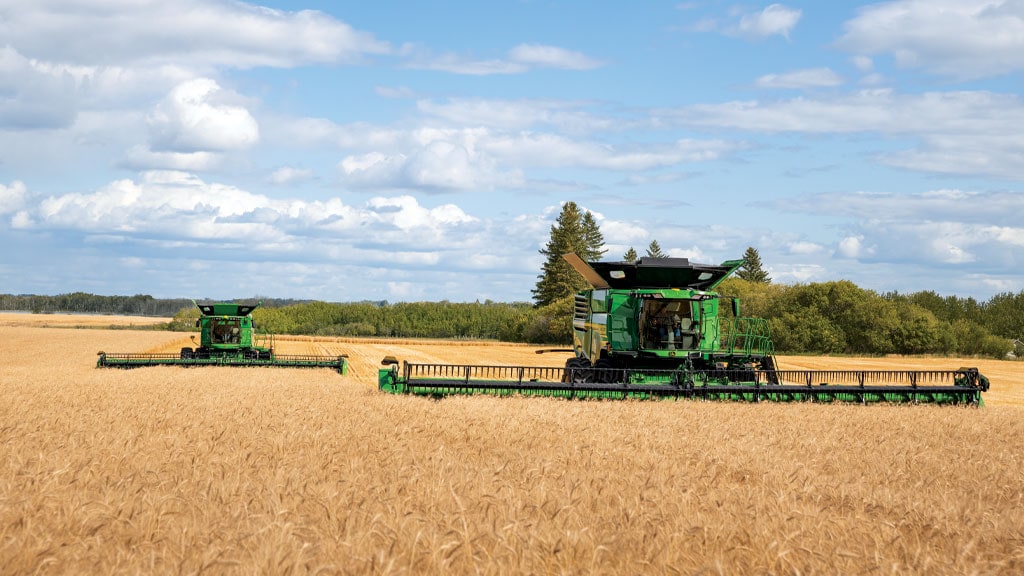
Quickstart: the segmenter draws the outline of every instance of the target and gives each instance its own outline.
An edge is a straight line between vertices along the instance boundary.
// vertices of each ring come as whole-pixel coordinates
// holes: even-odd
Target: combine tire
[[[188,360],[193,358],[193,350],[188,347],[182,347],[180,353],[180,359],[184,360]]]
[[[566,361],[566,380],[575,383],[589,383],[593,381],[594,377],[594,370],[586,359],[572,358]]]
[[[594,366],[596,375],[594,379],[599,382],[604,383],[618,383],[624,381],[625,377],[623,371],[619,370],[620,367],[614,362],[606,358],[600,358]]]

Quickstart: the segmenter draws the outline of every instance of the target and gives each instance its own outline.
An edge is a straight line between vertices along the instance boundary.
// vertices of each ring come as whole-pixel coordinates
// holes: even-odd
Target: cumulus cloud
[[[0,184],[0,215],[16,212],[24,206],[28,197],[26,188],[23,182],[19,181],[14,181],[9,186]]]
[[[427,251],[440,253],[482,243],[480,234],[488,235],[488,224],[449,203],[427,208],[411,196],[373,197],[362,206],[349,205],[336,198],[316,202],[298,199],[273,199],[228,185],[207,182],[193,175],[175,171],[149,171],[137,180],[127,179],[115,181],[94,191],[47,196],[32,204],[23,200],[25,194],[19,182],[0,191],[3,197],[19,200],[19,218],[11,227],[39,231],[61,230],[78,232],[95,241],[145,245],[153,249],[169,250],[206,245],[217,250],[240,250],[269,255],[288,255],[295,258],[315,257],[358,261],[361,256],[373,259],[404,259],[422,264],[424,260],[413,255]],[[492,247],[502,243],[490,241]]]
[[[433,140],[405,153],[389,154],[373,152],[345,157],[338,165],[342,181],[349,186],[360,188],[389,188],[393,189],[414,188],[429,192],[488,190],[498,187],[518,187],[522,185],[522,174],[516,170],[501,170],[493,159],[469,147],[450,140]]]
[[[259,140],[259,129],[255,120],[246,108],[231,104],[227,101],[232,96],[224,92],[216,81],[206,78],[198,78],[178,85],[156,108],[148,120],[153,134],[152,142],[154,149],[178,152],[211,151],[222,151],[250,147]]]
[[[837,253],[842,257],[856,259],[874,252],[874,247],[864,247],[864,236],[848,236],[841,239],[838,244]]]
[[[844,25],[845,33],[838,42],[839,47],[860,55],[890,55],[901,66],[922,68],[937,74],[964,79],[1004,74],[1024,70],[1024,4],[1016,0],[897,0],[869,5],[858,10],[858,14]]]

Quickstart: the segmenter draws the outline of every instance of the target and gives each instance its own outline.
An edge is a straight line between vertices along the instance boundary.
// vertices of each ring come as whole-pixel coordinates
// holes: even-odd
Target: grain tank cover
[[[643,257],[634,262],[590,262],[589,266],[612,288],[620,289],[643,288],[651,289],[670,288],[687,288],[704,291],[712,289],[743,263],[743,260],[731,260],[718,265],[692,263],[686,258],[659,258]]]

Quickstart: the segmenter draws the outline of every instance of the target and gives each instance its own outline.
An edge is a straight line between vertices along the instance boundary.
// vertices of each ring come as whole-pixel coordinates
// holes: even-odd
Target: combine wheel
[[[193,350],[188,347],[182,347],[180,353],[180,359],[184,360],[188,360],[193,358]]]
[[[600,358],[593,367],[596,368],[594,380],[603,383],[616,383],[624,381],[625,377],[622,371],[617,369],[620,367],[614,362],[607,358]]]
[[[566,361],[566,379],[573,383],[588,383],[593,381],[594,377],[594,371],[589,362],[584,359],[578,358],[572,358]]]

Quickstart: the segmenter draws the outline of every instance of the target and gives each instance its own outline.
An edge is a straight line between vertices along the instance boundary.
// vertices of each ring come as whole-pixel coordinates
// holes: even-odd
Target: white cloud
[[[607,243],[618,245],[629,245],[642,243],[646,244],[650,235],[649,231],[643,226],[638,223],[626,221],[605,219],[599,219],[598,222],[603,235]]]
[[[276,185],[287,185],[311,179],[315,175],[311,169],[303,168],[297,168],[288,166],[284,166],[273,171],[268,178],[270,182]]]
[[[173,2],[154,0],[112,0],[101,3],[88,3],[87,8],[76,0],[37,0],[5,6],[2,32],[6,43],[19,48],[26,56],[44,61],[91,65],[184,65],[198,70],[213,67],[249,68],[259,66],[291,67],[304,64],[355,61],[366,55],[389,53],[391,49],[387,44],[321,12],[309,10],[290,12],[226,0],[180,0]]]
[[[225,93],[215,81],[207,78],[198,78],[178,85],[156,108],[149,118],[149,123],[153,133],[152,143],[155,149],[174,152],[223,151],[250,147],[260,140],[258,124],[246,108],[228,102],[232,95]]]
[[[857,16],[845,23],[845,33],[838,43],[841,48],[862,55],[889,54],[901,66],[922,68],[938,74],[965,79],[1004,74],[1024,70],[1024,4],[1017,0],[898,0],[869,5],[858,10]]]
[[[843,78],[829,68],[814,68],[778,74],[769,74],[759,77],[755,82],[756,86],[762,88],[777,88],[796,89],[826,87],[835,87],[843,84]]]
[[[837,242],[836,256],[863,262],[895,264],[913,262],[924,265],[941,267],[972,264],[976,270],[1017,269],[1024,265],[1021,247],[1024,243],[1024,228],[1018,215],[1024,213],[1024,195],[1012,192],[973,192],[945,189],[912,194],[874,193],[819,194],[776,202],[775,207],[792,212],[850,219],[845,226],[850,232]]]
[[[955,189],[939,189],[919,193],[861,192],[825,193],[784,199],[764,204],[783,210],[811,214],[846,216],[865,220],[952,221],[982,225],[1013,226],[1020,223],[1019,215],[1024,213],[1024,194],[1010,191],[966,191]]]
[[[587,102],[556,100],[524,100],[457,98],[451,98],[442,102],[430,100],[417,101],[417,109],[430,116],[455,125],[479,126],[503,130],[534,130],[544,127],[575,134],[591,133],[596,131],[613,129],[620,130],[630,125],[632,121],[628,119],[612,118],[589,112]]]
[[[584,70],[593,69],[601,66],[601,62],[578,52],[554,46],[534,44],[522,44],[513,48],[509,53],[510,60],[533,66],[550,68],[576,70]]]
[[[821,265],[817,264],[799,264],[795,265],[784,265],[770,268],[771,275],[773,282],[786,284],[799,283],[804,283],[828,280],[832,274],[828,269]]]
[[[759,12],[747,13],[742,14],[736,29],[737,33],[744,36],[761,37],[776,35],[787,37],[803,15],[801,10],[787,7],[781,4],[771,4]]]
[[[470,216],[454,205],[446,204],[431,209],[427,209],[419,205],[418,201],[412,196],[401,196],[389,198],[376,197],[369,200],[368,207],[374,210],[381,221],[389,223],[403,230],[418,228],[439,228],[447,225],[473,222],[478,220]]]
[[[60,71],[48,70],[24,56],[8,44],[0,48],[0,120],[0,129],[10,129],[59,128],[68,126],[73,122],[78,101],[74,88],[75,82],[73,77]]]
[[[520,44],[508,51],[504,58],[479,59],[472,56],[454,53],[435,54],[427,49],[416,47],[408,47],[404,50],[408,53],[406,66],[410,68],[441,71],[457,74],[482,76],[500,74],[521,74],[537,68],[549,68],[571,70],[589,70],[602,66],[601,62],[582,53],[555,46],[534,44]]]
[[[137,145],[129,149],[119,164],[123,167],[138,170],[165,169],[192,172],[202,172],[212,170],[218,167],[223,159],[223,154],[204,151],[186,152],[164,151],[152,151],[147,146]]]
[[[662,117],[685,125],[719,127],[770,133],[799,132],[818,134],[875,133],[887,136],[916,136],[921,140],[918,148],[878,156],[880,162],[913,169],[962,174],[978,174],[1017,179],[1024,179],[1024,141],[1019,136],[1019,126],[1024,125],[1024,105],[1018,95],[980,91],[934,92],[902,95],[886,89],[872,89],[833,98],[799,98],[771,101],[736,101],[719,104],[699,105],[661,112]]]
[[[362,206],[347,205],[337,198],[320,201],[293,199],[274,199],[223,184],[209,183],[187,173],[171,171],[150,171],[138,180],[118,180],[92,192],[53,195],[23,206],[12,227],[39,231],[58,230],[78,231],[89,239],[120,245],[142,245],[156,251],[205,246],[214,251],[240,251],[266,255],[287,255],[291,258],[327,258],[333,261],[359,262],[363,258],[372,261],[427,263],[452,250],[504,250],[508,243],[488,239],[490,224],[470,215],[451,203],[426,208],[411,196],[373,197]]]
[[[823,253],[825,251],[825,247],[815,242],[801,241],[796,241],[788,244],[787,249],[790,254],[801,255],[811,255]]]
[[[338,165],[342,181],[347,185],[359,188],[381,188],[392,189],[415,188],[426,192],[437,191],[483,191],[501,187],[520,187],[523,182],[521,173],[515,170],[501,170],[493,159],[458,141],[437,139],[410,149],[408,154],[402,153],[388,154],[377,152],[346,156]]]
[[[862,55],[859,55],[851,57],[851,63],[859,70],[863,72],[871,72],[874,68],[874,62],[872,58]]]
[[[855,259],[873,253],[873,247],[864,247],[864,236],[848,236],[841,239],[838,244],[837,252],[841,257]]]
[[[19,181],[14,181],[8,186],[0,184],[0,215],[13,213],[19,211],[26,203],[28,197],[26,188],[23,182]]]

